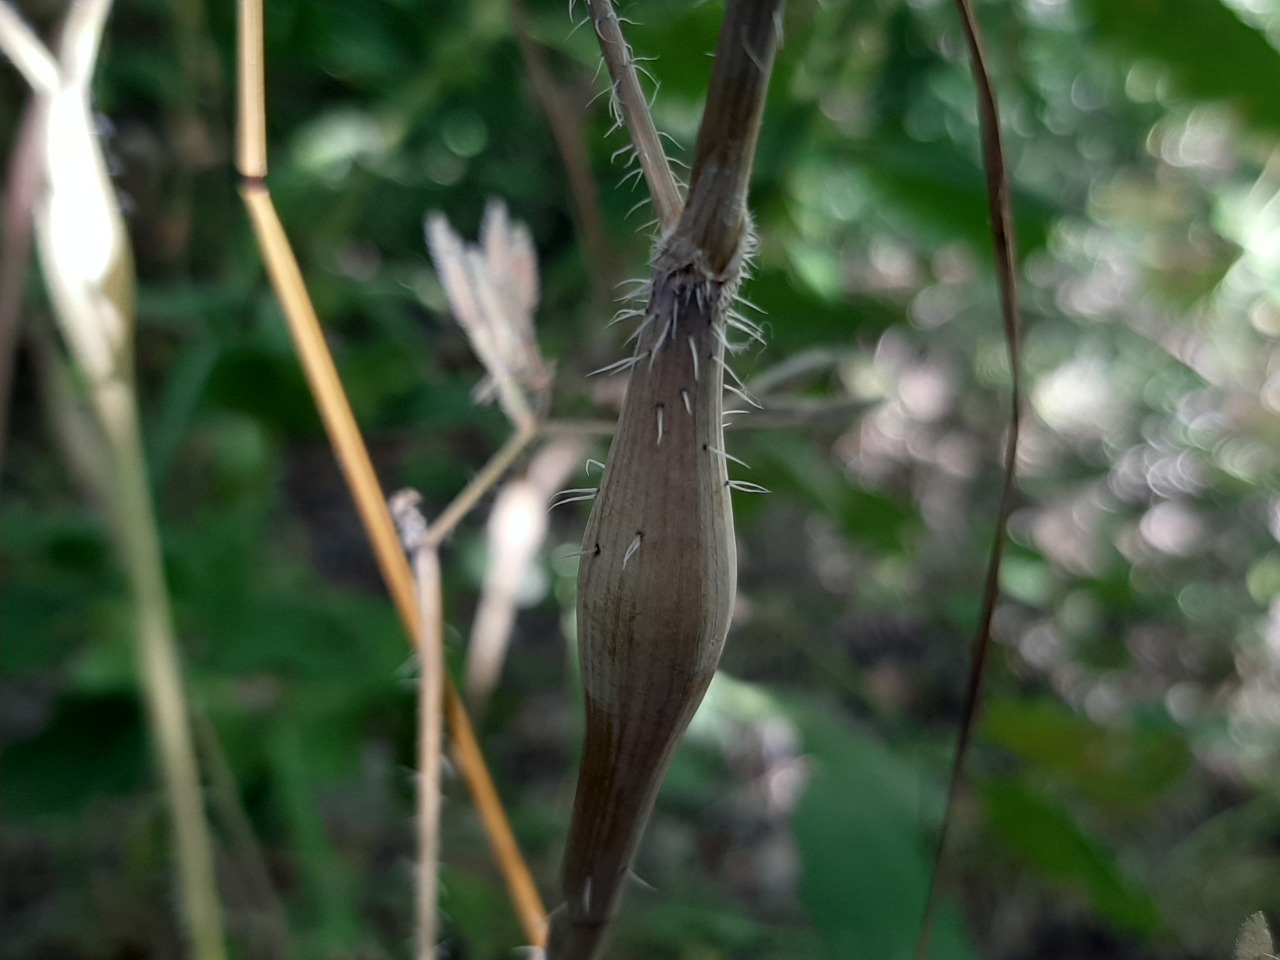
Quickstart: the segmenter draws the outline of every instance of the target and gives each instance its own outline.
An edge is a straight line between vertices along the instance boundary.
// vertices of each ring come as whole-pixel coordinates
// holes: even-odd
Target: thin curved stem
[[[956,0],[969,52],[976,87],[979,118],[1001,310],[1011,374],[1011,385],[1000,504],[984,578],[982,608],[971,650],[967,687],[947,789],[947,793],[915,956],[917,960],[927,960],[932,926],[938,899],[937,874],[946,849],[952,810],[963,779],[964,763],[971,744],[981,698],[983,680],[991,646],[993,616],[1000,596],[999,579],[1008,527],[1016,493],[1016,469],[1022,414],[1021,338],[1018,298],[1016,248],[1004,146],[996,96],[987,65],[980,27],[969,0]]]

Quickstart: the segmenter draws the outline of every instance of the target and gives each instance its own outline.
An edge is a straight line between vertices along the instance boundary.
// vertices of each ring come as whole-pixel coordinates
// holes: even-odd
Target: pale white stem
[[[422,627],[418,653],[420,666],[417,818],[419,831],[418,868],[418,957],[422,960],[434,960],[436,954],[440,809],[441,805],[441,761],[443,737],[443,677],[445,668],[443,644],[443,619],[439,557],[434,545],[423,545],[415,552],[413,566],[422,618]]]
[[[75,0],[68,9],[59,45],[59,60],[65,85],[84,91],[87,94],[96,64],[101,38],[112,0]]]
[[[53,56],[10,2],[0,2],[0,50],[9,58],[38,95],[51,97],[62,84],[59,67]]]

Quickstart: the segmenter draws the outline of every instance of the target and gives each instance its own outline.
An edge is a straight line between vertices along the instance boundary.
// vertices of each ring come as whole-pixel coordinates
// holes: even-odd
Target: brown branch
[[[542,109],[566,173],[583,252],[598,301],[604,306],[612,302],[612,291],[617,280],[617,262],[600,207],[598,185],[591,167],[580,110],[570,103],[548,67],[540,45],[534,40],[526,0],[511,0],[512,19],[518,44],[534,98]]]
[[[241,192],[272,282],[313,395],[384,579],[402,622],[416,646],[421,636],[421,616],[415,596],[414,580],[363,441],[299,269],[264,180],[267,170],[261,0],[240,0],[238,100],[239,114],[237,165],[242,178]],[[528,867],[519,850],[459,694],[447,673],[443,678],[443,706],[452,739],[454,762],[467,784],[528,942],[537,945],[545,939],[546,913]]]
[[[613,108],[620,124],[625,124],[637,153],[640,165],[647,182],[660,226],[665,230],[674,225],[680,216],[682,205],[679,189],[668,159],[661,145],[647,102],[640,85],[631,49],[623,35],[611,0],[587,0],[600,45],[603,58],[612,80]]]
[[[250,179],[242,183],[241,191],[309,384],[391,596],[410,637],[416,641],[421,635],[413,577],[404,555],[373,467],[328,349],[298,267],[264,183]],[[455,751],[454,760],[469,788],[529,942],[539,943],[545,932],[545,914],[531,874],[514,841],[514,837],[458,693],[447,677],[443,700]]]
[[[475,477],[454,499],[431,525],[427,533],[427,540],[436,547],[445,540],[463,517],[473,508],[479,500],[502,476],[538,433],[536,425],[521,426],[485,465]]]
[[[252,179],[261,179],[267,175],[264,60],[263,0],[240,0],[238,13],[237,90],[238,101],[236,166],[241,176]]]
[[[964,762],[971,744],[981,698],[983,677],[991,646],[992,620],[999,597],[999,576],[1015,490],[1017,454],[1022,412],[1021,341],[1018,300],[1016,246],[1009,193],[1009,182],[997,102],[986,59],[980,27],[969,0],[956,0],[969,50],[976,87],[979,116],[1001,310],[1011,374],[1010,408],[1004,457],[1002,489],[995,531],[984,578],[982,608],[972,646],[966,695],[947,790],[946,803],[938,837],[922,923],[916,950],[916,960],[927,959],[932,926],[937,907],[937,875],[944,854],[955,800],[962,781]]]
[[[697,141],[687,202],[677,234],[704,254],[713,273],[721,274],[740,253],[747,216],[747,193],[772,67],[780,37],[783,0],[729,0],[720,34],[705,107]]]

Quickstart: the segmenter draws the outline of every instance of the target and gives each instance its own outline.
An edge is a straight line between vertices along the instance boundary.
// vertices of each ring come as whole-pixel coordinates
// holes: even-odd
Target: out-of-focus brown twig
[[[169,23],[181,77],[172,92],[168,105],[167,125],[180,167],[186,172],[207,168],[223,160],[218,139],[202,112],[202,107],[214,107],[221,113],[222,88],[220,62],[212,42],[204,0],[167,0]]]
[[[3,232],[0,238],[0,475],[2,477],[7,434],[8,409],[12,391],[12,380],[25,282],[29,266],[32,243],[32,215],[41,177],[43,139],[41,111],[35,102],[24,110],[7,170]]]
[[[547,64],[541,45],[534,39],[530,17],[525,0],[511,0],[513,26],[533,95],[544,113],[567,176],[585,262],[599,303],[604,306],[610,303],[617,278],[617,263],[600,206],[597,181],[592,171],[580,110],[571,103]]]
[[[948,829],[977,717],[985,669],[991,646],[992,621],[999,598],[999,578],[1009,520],[1014,504],[1017,456],[1022,414],[1021,341],[1017,280],[1017,258],[1004,145],[997,102],[986,59],[981,30],[969,0],[956,0],[969,52],[976,89],[990,215],[996,259],[996,273],[1011,379],[1009,416],[1004,454],[1002,489],[995,530],[984,579],[982,607],[970,655],[970,670],[952,765],[916,953],[916,960],[926,960],[937,901],[937,874],[946,849]]]

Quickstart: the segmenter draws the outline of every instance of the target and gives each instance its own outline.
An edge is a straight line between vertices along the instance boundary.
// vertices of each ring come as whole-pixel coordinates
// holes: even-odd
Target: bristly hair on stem
[[[982,607],[972,647],[967,688],[947,790],[946,800],[915,956],[916,960],[927,960],[933,920],[937,907],[937,876],[945,851],[950,820],[977,717],[983,678],[991,644],[992,622],[999,595],[999,578],[1008,524],[1014,501],[1018,444],[1022,416],[1021,343],[1017,282],[1017,259],[1007,169],[997,102],[988,67],[980,27],[969,0],[956,0],[967,44],[975,83],[990,215],[996,259],[997,282],[1011,374],[1010,408],[1004,456],[1002,489],[995,531],[984,579]]]
[[[623,34],[612,0],[587,0],[599,42],[603,59],[611,78],[613,103],[621,121],[626,127],[646,180],[660,224],[664,230],[672,226],[679,217],[682,204],[677,182],[654,125],[648,103],[641,89],[635,58]]]

